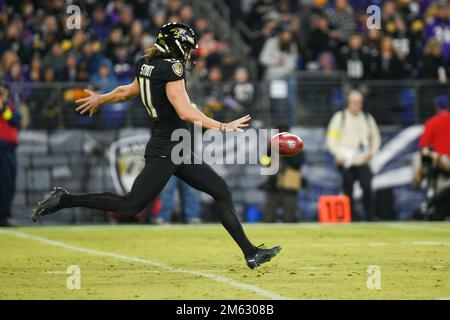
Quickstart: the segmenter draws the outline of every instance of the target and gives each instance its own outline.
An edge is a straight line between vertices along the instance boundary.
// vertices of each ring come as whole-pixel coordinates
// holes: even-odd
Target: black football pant
[[[342,168],[343,185],[344,193],[350,198],[352,211],[352,215],[354,215],[355,211],[353,208],[354,201],[353,200],[353,187],[355,181],[359,181],[361,187],[363,191],[363,205],[365,213],[365,220],[369,221],[372,220],[372,213],[373,209],[372,204],[372,187],[371,189],[372,173],[370,167],[367,165],[362,165],[358,166],[353,166],[349,168]]]
[[[220,220],[225,228],[237,243],[246,257],[256,252],[256,250],[246,236],[239,220],[236,214],[230,191],[224,179],[217,174],[210,166],[204,163],[200,164],[184,164],[176,165],[172,163],[170,157],[164,158],[155,156],[146,158],[146,162],[142,171],[135,180],[131,190],[128,194],[123,196],[109,192],[105,193],[74,195],[68,195],[61,198],[61,208],[82,207],[115,212],[125,215],[133,216],[143,210],[161,191],[172,174],[176,176],[194,188],[204,192],[212,196],[217,203]]]

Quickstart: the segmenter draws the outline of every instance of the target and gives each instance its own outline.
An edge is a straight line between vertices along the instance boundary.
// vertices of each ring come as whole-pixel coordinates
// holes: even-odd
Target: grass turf
[[[261,299],[270,298],[270,294],[296,299],[435,299],[450,298],[450,223],[354,223],[345,225],[296,224],[290,225],[246,225],[245,229],[255,244],[280,245],[284,248],[275,259],[255,270],[248,269],[238,248],[220,225],[158,227],[154,226],[103,226],[25,227],[13,229],[0,229],[0,299]],[[81,290],[68,290],[66,286],[68,265],[78,265],[81,270]],[[366,285],[368,265],[377,265],[381,270],[381,290],[369,290]],[[69,247],[60,247],[61,243],[68,245],[127,256],[128,260],[84,252],[74,251]],[[58,246],[28,238],[22,238],[23,234],[41,237],[58,242]],[[152,266],[134,258],[140,258],[171,266],[177,269]],[[268,296],[247,288],[247,284],[271,292]],[[204,273],[227,278],[222,282],[205,277]],[[240,287],[229,283],[228,278],[245,285]]]

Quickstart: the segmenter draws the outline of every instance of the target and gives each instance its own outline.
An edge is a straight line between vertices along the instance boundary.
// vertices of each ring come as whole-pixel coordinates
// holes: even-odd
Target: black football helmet
[[[161,52],[169,54],[173,58],[180,60],[185,64],[190,58],[190,51],[198,48],[197,37],[194,31],[190,27],[186,25],[181,23],[176,22],[174,23],[168,23],[162,26],[157,35],[155,45]]]

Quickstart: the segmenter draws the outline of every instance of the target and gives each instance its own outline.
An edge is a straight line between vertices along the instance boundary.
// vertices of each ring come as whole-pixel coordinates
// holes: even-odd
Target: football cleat
[[[248,257],[246,257],[246,261],[247,265],[250,269],[254,269],[258,267],[262,264],[268,262],[280,252],[281,248],[279,245],[269,249],[265,248],[263,248],[262,245],[257,248],[257,252],[253,255]]]
[[[58,187],[54,187],[49,196],[44,200],[38,203],[37,207],[33,211],[32,217],[32,221],[35,222],[44,215],[48,215],[53,213],[57,211],[62,196],[69,194],[65,189]]]

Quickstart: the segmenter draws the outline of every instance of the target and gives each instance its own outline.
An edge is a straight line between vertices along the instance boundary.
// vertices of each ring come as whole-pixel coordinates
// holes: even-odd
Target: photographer
[[[447,216],[450,211],[450,129],[450,109],[449,111],[450,103],[447,96],[440,96],[435,99],[435,105],[437,110],[436,114],[425,123],[424,131],[420,139],[419,144],[421,151],[421,165],[415,176],[415,183],[423,188],[427,190],[427,201],[422,209],[422,213],[426,215],[432,220],[442,220]]]

